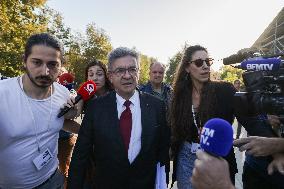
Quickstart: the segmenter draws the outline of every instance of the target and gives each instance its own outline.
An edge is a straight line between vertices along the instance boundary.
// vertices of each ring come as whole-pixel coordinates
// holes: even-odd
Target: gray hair
[[[151,63],[149,69],[151,70],[152,67],[156,64],[161,65],[161,66],[164,70],[165,72],[166,67],[167,66],[159,62],[155,61]]]
[[[139,55],[135,50],[127,48],[128,47],[119,47],[115,49],[110,52],[108,56],[108,70],[111,70],[111,67],[113,63],[116,59],[121,58],[127,56],[131,56],[135,58],[137,60],[138,66],[139,68]]]

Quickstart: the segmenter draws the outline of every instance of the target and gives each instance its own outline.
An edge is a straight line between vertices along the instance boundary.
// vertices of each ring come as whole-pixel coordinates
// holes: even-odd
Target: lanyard
[[[34,130],[36,137],[36,142],[38,150],[39,153],[41,151],[40,146],[40,139],[38,135],[38,125],[36,123],[34,115],[31,107],[31,103],[30,100],[24,91],[23,87],[23,83],[22,78],[23,76],[19,77],[17,78],[19,79],[17,79],[21,89],[23,92],[27,102],[27,105],[31,114],[31,118],[33,122],[34,126]],[[47,131],[49,131],[51,118],[52,112],[52,88],[51,86],[50,93],[50,111],[49,115],[48,126]]]
[[[194,124],[197,129],[198,133],[198,139],[200,139],[202,127],[201,126],[201,122],[200,125],[199,123],[200,127],[198,127],[196,115],[198,113],[194,111],[194,108],[192,104],[192,110],[193,120]]]

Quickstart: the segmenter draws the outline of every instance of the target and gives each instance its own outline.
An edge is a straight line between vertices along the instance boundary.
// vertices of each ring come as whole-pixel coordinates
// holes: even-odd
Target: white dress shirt
[[[130,140],[128,152],[128,159],[131,164],[135,159],[139,153],[141,149],[141,135],[142,131],[141,114],[141,110],[140,103],[139,94],[137,90],[136,89],[133,95],[129,100],[131,101],[130,109],[132,114],[132,127]],[[127,108],[123,105],[126,100],[124,99],[116,93],[116,97],[118,116],[118,118],[119,120],[122,113],[122,112]]]

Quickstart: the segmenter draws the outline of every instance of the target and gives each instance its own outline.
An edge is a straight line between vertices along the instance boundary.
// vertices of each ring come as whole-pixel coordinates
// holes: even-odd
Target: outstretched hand
[[[245,151],[246,149],[246,153],[257,157],[258,156],[266,156],[274,154],[280,152],[284,146],[282,146],[282,144],[284,141],[284,139],[276,138],[271,138],[255,136],[250,136],[252,137],[243,138],[235,140],[233,144],[235,145],[233,146],[240,146],[239,149],[241,151]]]
[[[197,151],[196,156],[197,154],[197,158],[195,161],[195,166],[193,170],[193,174],[191,180],[192,183],[195,189],[231,189],[235,187],[231,183],[228,163],[223,158],[219,158],[212,156],[205,152],[201,151]]]

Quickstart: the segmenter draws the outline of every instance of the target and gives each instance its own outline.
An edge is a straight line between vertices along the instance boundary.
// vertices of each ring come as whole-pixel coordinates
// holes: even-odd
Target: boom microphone
[[[218,118],[214,118],[207,121],[204,126],[201,133],[200,144],[201,149],[202,149],[206,152],[215,156],[221,156],[223,157],[228,155],[232,147],[233,141],[233,131],[232,127],[230,123],[223,119]]]
[[[251,59],[245,60],[239,65],[233,67],[245,70],[249,70],[260,71],[268,70],[270,71],[279,70],[282,63],[282,60],[279,58],[255,58]]]
[[[88,81],[82,84],[82,85],[77,92],[77,96],[75,98],[75,103],[73,104],[77,104],[82,98],[84,100],[82,101],[87,101],[89,99],[95,94],[96,90],[96,85],[94,81],[90,80],[88,80]],[[70,107],[64,107],[57,116],[59,118],[61,117],[71,109]]]

